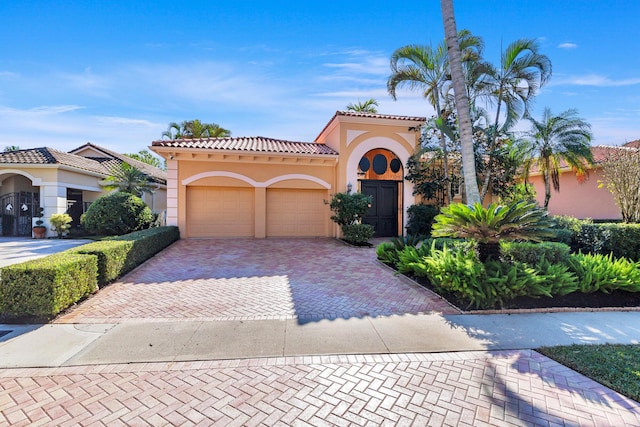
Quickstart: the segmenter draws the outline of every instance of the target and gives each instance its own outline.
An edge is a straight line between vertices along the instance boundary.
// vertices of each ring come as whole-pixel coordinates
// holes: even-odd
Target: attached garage
[[[187,220],[187,231],[188,237],[254,237],[254,188],[216,187],[207,187],[189,186],[187,190],[187,209],[189,213]]]
[[[277,189],[267,189],[266,206],[266,231],[267,237],[308,237],[327,236],[327,219],[330,213],[323,201],[328,198],[326,190],[295,189]]]

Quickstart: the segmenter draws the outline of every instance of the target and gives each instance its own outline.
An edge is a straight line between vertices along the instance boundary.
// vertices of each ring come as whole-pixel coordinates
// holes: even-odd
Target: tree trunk
[[[471,122],[469,101],[465,84],[465,80],[461,60],[461,55],[453,7],[453,0],[441,0],[441,8],[450,64],[453,85],[460,130],[461,148],[464,179],[467,196],[467,200],[469,204],[481,203],[477,182],[475,164],[475,156],[473,144],[472,124]]]

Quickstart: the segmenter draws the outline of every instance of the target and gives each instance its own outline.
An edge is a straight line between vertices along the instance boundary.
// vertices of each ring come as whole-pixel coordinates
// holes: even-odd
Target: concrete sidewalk
[[[115,324],[0,325],[0,356],[0,368],[73,366],[78,365],[236,359],[316,355],[426,353],[534,349],[541,346],[614,343],[635,344],[640,343],[640,312],[567,312],[499,315],[400,315],[300,322],[296,319],[273,320],[223,321],[130,322]]]

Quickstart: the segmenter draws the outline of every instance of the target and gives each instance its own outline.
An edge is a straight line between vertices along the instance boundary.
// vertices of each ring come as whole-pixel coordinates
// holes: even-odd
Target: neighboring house
[[[595,163],[593,167],[589,167],[587,175],[577,177],[573,170],[564,163],[561,164],[560,185],[560,192],[552,191],[548,209],[551,215],[567,215],[579,218],[589,218],[599,220],[618,220],[622,218],[620,209],[615,203],[613,196],[606,187],[598,188],[603,179],[602,168],[599,164],[611,150],[621,150],[616,146],[595,146],[591,149]],[[532,171],[528,181],[533,184],[537,195],[536,199],[541,206],[544,202],[545,191],[542,177],[538,171]],[[622,147],[635,148],[640,148],[640,140],[625,143]]]
[[[167,160],[167,225],[179,225],[182,237],[334,237],[339,235],[339,228],[330,221],[331,212],[326,204],[333,194],[350,189],[374,196],[372,206],[364,222],[375,226],[376,236],[394,236],[404,234],[407,218],[406,209],[416,202],[412,184],[404,179],[406,162],[419,142],[419,132],[411,130],[425,123],[425,118],[338,111],[313,142],[295,142],[259,137],[242,137],[166,140],[153,141],[151,149]]]
[[[166,172],[142,162],[111,151],[93,144],[88,143],[67,153],[46,147],[0,153],[0,210],[2,217],[0,225],[0,236],[31,236],[33,217],[43,206],[45,226],[50,229],[48,220],[54,213],[69,213],[73,219],[73,226],[79,225],[80,217],[88,205],[102,195],[107,193],[103,188],[104,179],[108,177],[113,166],[125,162],[147,173],[157,188],[154,194],[144,196],[146,202],[156,213],[166,210]],[[48,230],[49,235],[54,234]]]

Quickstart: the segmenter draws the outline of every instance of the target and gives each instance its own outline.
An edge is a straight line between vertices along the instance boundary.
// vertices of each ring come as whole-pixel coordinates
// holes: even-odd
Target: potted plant
[[[62,238],[65,233],[69,230],[71,226],[72,218],[69,214],[63,213],[65,214],[53,214],[50,219],[50,222],[52,226],[51,230],[57,232],[58,238]]]
[[[34,226],[32,227],[33,237],[35,239],[41,239],[45,238],[46,234],[46,228],[44,225],[44,221],[42,220],[44,208],[40,207],[37,214],[34,215],[37,219]]]

